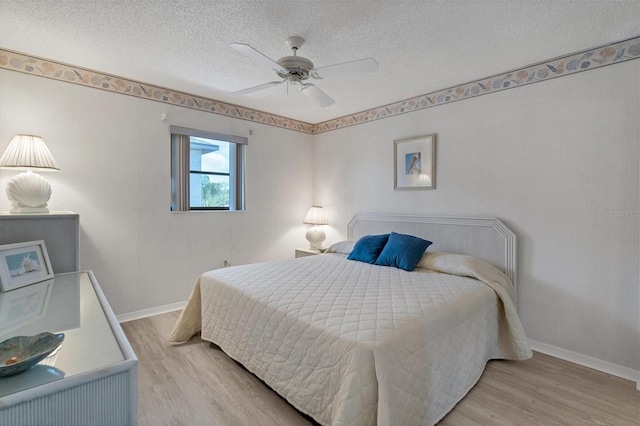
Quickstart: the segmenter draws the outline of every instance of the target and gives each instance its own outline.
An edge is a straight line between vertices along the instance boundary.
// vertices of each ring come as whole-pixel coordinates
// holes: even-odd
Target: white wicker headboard
[[[387,233],[393,231],[417,236],[433,242],[429,250],[456,253],[474,256],[488,261],[506,274],[512,281],[515,288],[517,279],[517,235],[512,231],[498,218],[480,218],[437,216],[424,216],[381,214],[356,214],[348,224],[348,239],[356,240],[365,235]]]

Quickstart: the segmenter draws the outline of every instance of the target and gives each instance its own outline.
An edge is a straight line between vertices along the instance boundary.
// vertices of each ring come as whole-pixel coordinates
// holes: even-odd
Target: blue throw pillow
[[[421,257],[432,242],[413,236],[392,232],[389,237],[387,243],[375,262],[378,265],[396,267],[408,271],[414,270]]]
[[[389,234],[384,234],[380,235],[368,235],[361,238],[357,241],[353,249],[346,259],[359,261],[374,264],[376,261],[379,255],[385,246],[389,237]]]

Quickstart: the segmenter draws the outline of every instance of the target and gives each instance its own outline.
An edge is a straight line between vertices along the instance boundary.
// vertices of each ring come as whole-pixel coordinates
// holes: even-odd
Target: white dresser
[[[54,279],[0,294],[0,341],[19,335],[33,335],[45,331],[65,334],[65,339],[59,350],[37,365],[23,373],[0,379],[0,425],[49,425],[54,426],[137,425],[137,358],[125,336],[92,271],[67,273],[56,275]]]

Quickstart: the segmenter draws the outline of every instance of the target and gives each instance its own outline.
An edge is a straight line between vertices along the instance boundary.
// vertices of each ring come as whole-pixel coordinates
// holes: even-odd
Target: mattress
[[[324,425],[397,425],[434,424],[447,414],[479,379],[488,359],[527,359],[531,353],[513,304],[511,283],[506,276],[485,262],[467,256],[436,254],[426,257],[413,272],[348,260],[341,254],[328,254],[284,261],[247,265],[210,271],[200,277],[170,339],[173,344],[183,343],[200,330],[202,339],[216,344],[300,410]]]

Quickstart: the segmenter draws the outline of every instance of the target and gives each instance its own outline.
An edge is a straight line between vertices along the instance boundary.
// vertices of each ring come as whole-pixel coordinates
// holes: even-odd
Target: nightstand
[[[318,250],[306,249],[300,248],[296,248],[295,251],[295,258],[299,258],[304,257],[317,255],[322,254],[322,252]]]

